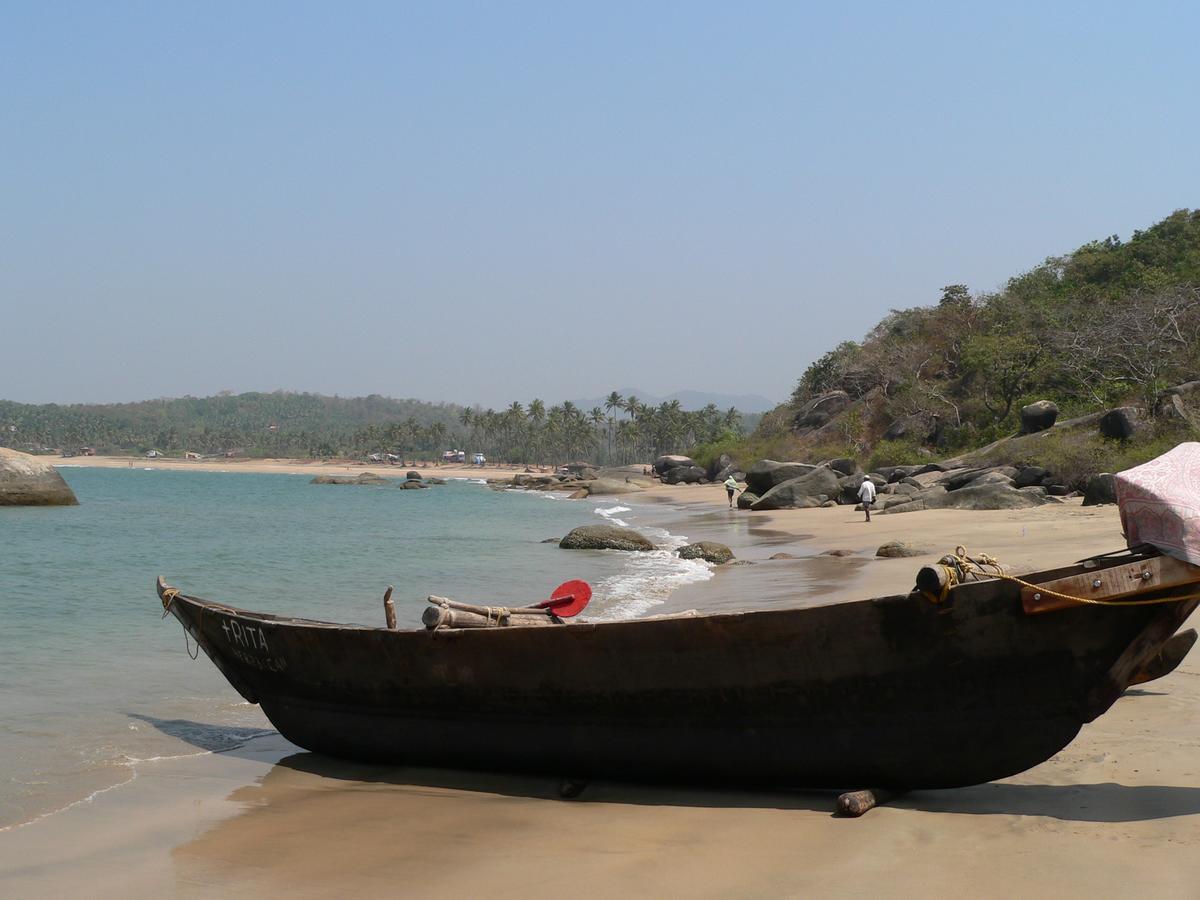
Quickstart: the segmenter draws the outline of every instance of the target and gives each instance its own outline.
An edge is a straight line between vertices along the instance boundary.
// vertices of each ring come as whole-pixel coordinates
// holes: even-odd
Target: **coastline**
[[[0,834],[0,876],[20,896],[157,894],[326,896],[333,892],[363,895],[488,896],[632,895],[769,896],[814,892],[827,896],[873,896],[881,884],[898,897],[960,892],[976,896],[1107,895],[1122,883],[1163,896],[1192,896],[1200,886],[1200,865],[1184,849],[1200,839],[1200,724],[1190,712],[1200,700],[1200,660],[1189,659],[1173,674],[1123,698],[1055,758],[1012,779],[965,789],[913,793],[856,821],[831,818],[832,795],[799,791],[739,791],[594,782],[576,802],[560,801],[555,778],[352,765],[304,753],[277,735],[255,738],[232,750],[139,763],[131,782],[40,821]],[[868,525],[850,507],[758,513],[727,509],[721,486],[654,486],[639,494],[602,499],[639,507],[637,519],[693,539],[720,539],[751,564],[717,568],[712,579],[680,588],[655,613],[691,607],[728,610],[792,603],[815,603],[907,592],[916,569],[962,543],[1019,567],[1043,568],[1123,545],[1115,508],[1068,503],[1029,510],[986,512],[947,510],[878,516]],[[896,537],[929,548],[927,557],[875,559],[874,548]],[[293,462],[264,471],[329,471]],[[505,470],[455,476],[446,468],[427,473],[453,477],[489,477]],[[830,549],[851,550],[847,557],[820,556]],[[376,467],[402,478],[404,467]],[[769,560],[780,551],[795,559]]]

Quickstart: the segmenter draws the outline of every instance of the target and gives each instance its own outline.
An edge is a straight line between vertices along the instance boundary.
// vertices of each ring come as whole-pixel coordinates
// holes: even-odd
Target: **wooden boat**
[[[1143,548],[1013,580],[996,579],[950,585],[940,597],[919,592],[817,607],[537,627],[411,630],[350,626],[248,612],[181,593],[159,580],[162,602],[246,700],[258,704],[282,735],[303,748],[337,757],[411,765],[540,772],[565,776],[705,782],[766,782],[777,786],[919,788],[964,786],[1010,776],[1046,760],[1069,743],[1083,725],[1105,712],[1129,685],[1173,669],[1195,637],[1171,638],[1200,601],[1200,569]]]

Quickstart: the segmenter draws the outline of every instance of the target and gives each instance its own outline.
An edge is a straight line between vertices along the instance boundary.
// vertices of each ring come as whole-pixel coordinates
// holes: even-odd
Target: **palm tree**
[[[608,454],[610,463],[612,462],[613,452],[613,443],[615,428],[615,410],[621,409],[625,400],[618,392],[612,391],[605,400],[604,405],[609,414]]]

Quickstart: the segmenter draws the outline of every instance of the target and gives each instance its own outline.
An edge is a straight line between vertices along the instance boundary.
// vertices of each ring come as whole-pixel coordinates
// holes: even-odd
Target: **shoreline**
[[[881,882],[897,897],[959,892],[985,896],[1107,894],[1120,882],[1165,896],[1194,895],[1200,885],[1200,863],[1183,850],[1200,839],[1200,721],[1189,713],[1200,699],[1200,660],[1188,659],[1171,675],[1123,698],[1056,757],[1014,778],[965,789],[916,792],[855,821],[831,818],[832,794],[784,789],[755,791],[596,782],[575,802],[557,799],[557,778],[349,764],[300,751],[277,734],[256,737],[234,749],[140,762],[130,782],[0,836],[0,874],[22,897],[75,893],[114,897],[136,892],[185,895],[319,896],[336,892],[372,896],[560,896],[565,892],[605,895],[775,896],[811,892],[833,897],[873,894]],[[823,602],[907,592],[917,568],[962,543],[1019,567],[1045,568],[1122,545],[1115,507],[1081,507],[1076,503],[998,512],[940,510],[874,517],[868,526],[851,507],[757,513],[727,509],[722,486],[654,486],[636,494],[589,499],[640,507],[638,521],[698,540],[721,539],[752,565],[717,567],[709,580],[677,589],[655,614],[693,606],[716,611]],[[876,560],[873,548],[897,537],[928,548],[928,556]],[[345,469],[294,463],[301,472]],[[845,558],[819,555],[830,548],[853,551]],[[770,560],[779,551],[796,558]]]

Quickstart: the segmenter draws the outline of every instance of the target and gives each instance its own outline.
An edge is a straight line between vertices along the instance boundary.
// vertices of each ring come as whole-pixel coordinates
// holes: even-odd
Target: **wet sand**
[[[878,896],[1066,897],[1139,895],[1188,898],[1200,895],[1200,859],[1192,852],[1200,838],[1200,658],[1192,658],[1170,676],[1130,692],[1055,758],[1012,779],[965,789],[913,793],[856,821],[832,817],[832,794],[783,790],[756,792],[593,783],[577,801],[558,800],[556,779],[344,764],[299,751],[276,735],[229,752],[140,764],[135,782],[32,825],[0,834],[0,881],[11,896],[326,896],[517,897],[586,896]],[[1082,509],[1075,504],[1011,512],[931,511],[877,518],[868,526],[848,508],[766,514],[729,513],[720,489],[656,487],[636,499],[665,502],[660,515],[689,537],[722,539],[755,565],[721,568],[710,582],[678,591],[671,605],[724,609],[902,593],[925,558],[876,561],[871,555],[879,544],[896,537],[929,547],[931,560],[960,542],[1016,565],[1045,567],[1122,546],[1115,508]],[[826,549],[852,549],[849,558],[817,557]],[[780,550],[807,558],[768,561]]]

